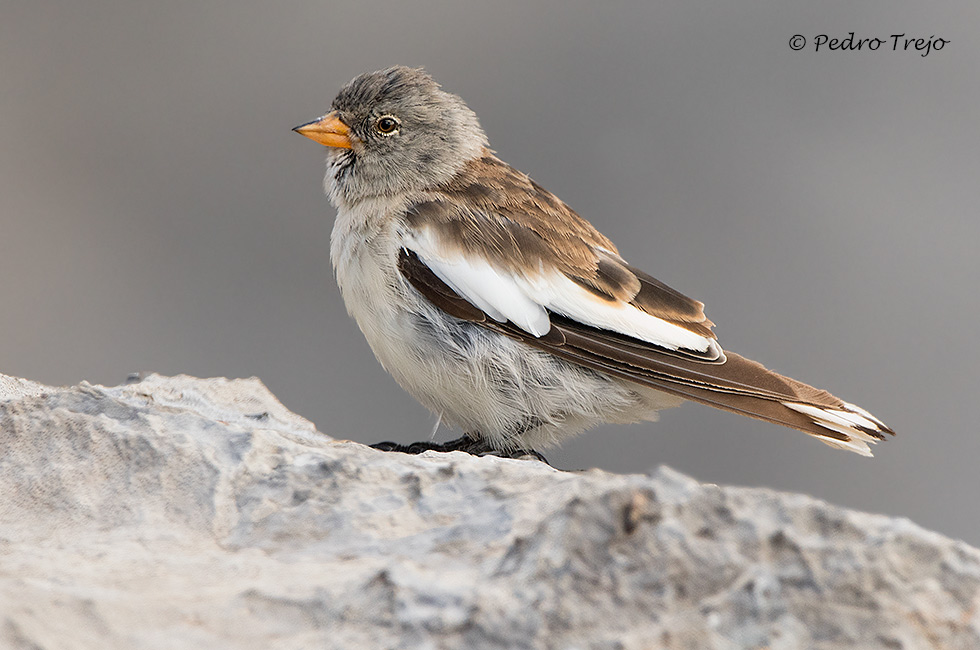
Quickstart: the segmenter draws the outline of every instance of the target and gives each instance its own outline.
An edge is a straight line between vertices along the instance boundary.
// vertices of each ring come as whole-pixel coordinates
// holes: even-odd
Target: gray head
[[[295,130],[329,147],[327,181],[333,202],[350,204],[369,197],[402,195],[437,185],[449,179],[468,161],[481,153],[488,142],[476,116],[458,96],[442,91],[439,86],[424,70],[397,66],[380,71],[360,75],[343,87],[332,104],[332,113]]]

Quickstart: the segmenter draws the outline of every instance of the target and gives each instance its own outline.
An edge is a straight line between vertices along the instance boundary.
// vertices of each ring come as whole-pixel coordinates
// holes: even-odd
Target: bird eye
[[[379,118],[376,123],[376,130],[383,135],[391,135],[396,131],[400,125],[399,120],[393,116],[387,115]]]

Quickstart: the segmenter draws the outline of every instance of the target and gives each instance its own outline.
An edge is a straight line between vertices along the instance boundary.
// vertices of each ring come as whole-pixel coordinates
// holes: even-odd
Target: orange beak
[[[350,149],[352,147],[349,135],[349,127],[341,121],[335,111],[315,120],[294,128],[294,131],[325,146]]]

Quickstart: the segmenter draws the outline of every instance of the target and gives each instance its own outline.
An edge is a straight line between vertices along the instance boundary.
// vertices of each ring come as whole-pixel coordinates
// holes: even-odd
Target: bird
[[[378,443],[375,448],[412,453],[433,450],[545,460],[539,452],[598,424],[657,420],[658,412],[689,400],[799,430],[833,447],[871,456],[870,446],[895,432],[866,410],[722,348],[700,301],[691,299],[627,262],[613,243],[563,201],[496,156],[477,117],[459,96],[445,91],[424,69],[395,66],[355,77],[340,90],[326,114],[293,130],[327,147],[324,189],[337,213],[331,236],[330,255],[344,303],[382,365],[410,395],[446,422],[461,429],[464,436],[450,442]]]

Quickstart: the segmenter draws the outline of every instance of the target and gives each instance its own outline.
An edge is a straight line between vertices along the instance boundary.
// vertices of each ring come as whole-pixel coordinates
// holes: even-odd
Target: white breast
[[[370,204],[353,211],[342,211],[335,224],[331,239],[331,258],[348,313],[355,319],[382,365],[393,374],[408,363],[412,354],[410,339],[411,326],[409,322],[413,310],[417,310],[417,298],[407,293],[397,270],[396,256],[399,249],[394,220],[382,218],[393,206],[382,204]]]

